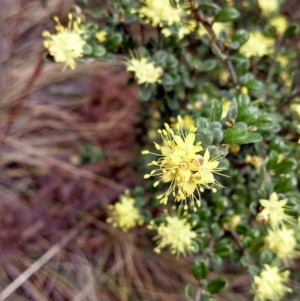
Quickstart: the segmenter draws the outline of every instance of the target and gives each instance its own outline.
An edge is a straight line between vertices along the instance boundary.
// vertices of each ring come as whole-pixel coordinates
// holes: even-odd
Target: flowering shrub
[[[143,199],[138,201],[127,192],[114,204],[109,206],[107,223],[126,232],[136,227],[146,225],[152,234],[155,230],[153,246],[156,253],[170,252],[194,262],[191,272],[199,283],[195,295],[191,284],[187,284],[185,291],[187,300],[214,301],[228,286],[228,280],[221,277],[213,279],[209,271],[219,272],[225,269],[225,261],[249,274],[252,282],[250,291],[256,301],[297,300],[297,289],[288,280],[294,277],[293,263],[299,256],[299,214],[300,210],[299,165],[300,147],[299,143],[300,91],[297,74],[297,50],[290,41],[299,34],[299,26],[280,13],[281,1],[150,0],[115,0],[101,10],[89,7],[86,1],[79,1],[74,12],[69,14],[69,23],[65,28],[57,19],[56,34],[44,33],[47,59],[65,63],[65,67],[75,68],[75,61],[92,64],[93,60],[121,61],[128,75],[128,83],[138,87],[144,128],[140,129],[137,147],[144,156],[137,157],[140,175],[144,174]],[[172,214],[167,211],[175,204]]]

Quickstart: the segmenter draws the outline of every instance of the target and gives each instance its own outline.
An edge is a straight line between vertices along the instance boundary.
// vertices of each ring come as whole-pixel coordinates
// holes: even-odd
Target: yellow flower
[[[44,47],[47,48],[50,54],[54,58],[55,62],[65,62],[65,69],[68,65],[72,69],[74,69],[76,64],[74,60],[83,56],[83,48],[85,44],[85,41],[83,36],[84,32],[83,26],[81,24],[81,19],[73,20],[73,17],[71,13],[68,14],[69,21],[67,27],[63,27],[60,23],[57,17],[53,17],[57,24],[55,28],[57,33],[55,34],[50,34],[50,32],[44,30],[43,34],[44,38],[45,36]]]
[[[181,26],[179,29],[178,33],[178,37],[180,40],[184,38],[184,36],[190,33],[191,32],[187,26]]]
[[[236,144],[231,144],[233,145],[230,145],[229,149],[236,157],[239,152],[241,148],[240,145]]]
[[[178,257],[180,254],[185,255],[194,250],[195,246],[195,240],[197,237],[197,232],[193,231],[191,226],[188,221],[185,217],[171,216],[165,216],[165,221],[160,224],[157,228],[158,235],[153,239],[157,241],[157,247],[153,250],[159,254],[162,249],[166,247],[170,247],[172,254],[176,254]],[[153,223],[151,223],[149,228],[153,230]]]
[[[289,64],[289,60],[286,56],[280,55],[276,57],[276,60],[280,63],[282,67],[287,68]]]
[[[170,26],[174,24],[179,24],[182,22],[182,18],[185,13],[184,11],[184,7],[177,5],[177,7],[174,7],[171,5],[169,0],[144,0],[144,6],[139,10],[139,14],[141,18],[145,18],[148,23],[155,27],[158,26],[162,27],[166,25]]]
[[[264,265],[264,269],[259,276],[254,276],[254,282],[255,286],[254,293],[255,296],[254,301],[281,301],[283,296],[288,292],[291,292],[292,290],[286,286],[286,282],[288,282],[290,272],[288,271],[280,272],[278,267],[272,267],[268,265]]]
[[[141,225],[144,223],[144,219],[139,210],[135,205],[135,200],[129,196],[129,191],[125,189],[125,194],[121,195],[119,202],[113,205],[110,205],[109,208],[111,212],[111,216],[105,221],[110,224],[115,228],[121,228],[125,232],[137,225]]]
[[[127,71],[130,71],[135,73],[135,77],[137,81],[138,84],[145,84],[143,83],[149,84],[147,83],[153,84],[158,82],[159,83],[160,82],[160,78],[163,73],[163,71],[161,67],[157,67],[155,66],[155,62],[151,61],[144,57],[140,58],[132,58],[128,63],[127,67]]]
[[[256,171],[259,172],[262,164],[264,160],[263,159],[263,158],[257,156],[253,156],[247,155],[245,161],[245,163],[249,163],[253,166],[254,166]]]
[[[248,93],[248,88],[244,86],[242,87],[241,88],[241,93],[247,95]]]
[[[187,198],[189,198],[192,206],[196,212],[195,203],[200,207],[201,201],[200,193],[205,189],[209,189],[216,193],[216,189],[211,186],[215,185],[222,187],[214,178],[214,174],[218,173],[224,169],[218,167],[221,156],[217,156],[211,159],[209,151],[207,149],[203,155],[199,154],[203,149],[200,142],[195,143],[195,133],[198,129],[194,126],[191,126],[188,131],[182,129],[182,120],[179,115],[176,135],[169,125],[165,123],[165,129],[158,131],[164,142],[163,147],[154,142],[156,149],[162,154],[151,153],[160,157],[157,161],[153,161],[147,165],[158,167],[143,177],[148,178],[158,176],[159,180],[154,183],[155,188],[162,182],[166,183],[171,182],[167,191],[157,197],[162,204],[167,204],[170,195],[174,196],[176,202],[185,202],[184,208],[187,209]],[[149,151],[143,151],[143,154],[149,154]],[[197,192],[198,196],[194,196],[194,192]]]
[[[272,230],[273,229],[268,230],[268,234],[265,238],[265,240],[267,247],[276,253],[279,259],[281,259],[286,263],[291,259],[292,259],[296,258],[299,254],[298,253],[295,249],[297,245],[296,236],[295,238],[296,234],[293,229],[288,229],[285,227],[280,228],[282,229],[278,229]]]
[[[278,33],[283,34],[286,29],[287,29],[288,25],[288,21],[286,17],[282,15],[278,15],[280,16],[273,17],[270,21],[270,25],[274,26],[276,29]]]
[[[278,196],[274,191],[271,195],[269,200],[260,199],[260,203],[264,208],[258,215],[258,219],[262,219],[268,221],[273,229],[277,229],[277,227],[285,221],[288,222],[292,222],[292,218],[284,212],[287,207],[285,206],[287,202],[287,200],[286,199],[282,200],[278,200]]]
[[[170,29],[165,27],[165,28],[162,29],[161,32],[165,37],[168,37],[172,35],[172,33]]]
[[[231,35],[232,33],[232,23],[214,22],[212,26],[212,28],[215,32],[217,36],[219,36],[222,30],[223,31],[224,31],[228,34],[226,35]]]
[[[99,42],[102,43],[106,41],[107,32],[104,30],[100,30],[102,31],[97,32],[96,35],[95,35]]]
[[[274,41],[271,39],[264,36],[261,32],[256,31],[254,32],[250,32],[248,41],[240,48],[240,52],[246,56],[248,57],[257,55],[258,56],[262,56],[268,54],[273,51],[274,47]]]
[[[300,116],[300,103],[294,103],[290,105],[290,109],[298,115],[299,118]]]
[[[183,126],[189,129],[190,128],[195,126],[195,121],[191,115],[187,114],[183,116],[181,120],[181,124],[179,124],[177,123],[175,118],[171,117],[170,119],[171,123],[172,121],[171,126],[175,128],[179,126]]]
[[[222,98],[222,114],[221,119],[226,117],[231,105],[231,101],[224,98]]]
[[[268,15],[273,14],[278,12],[279,8],[279,4],[278,0],[258,0],[259,7],[261,8],[262,12],[264,15]]]

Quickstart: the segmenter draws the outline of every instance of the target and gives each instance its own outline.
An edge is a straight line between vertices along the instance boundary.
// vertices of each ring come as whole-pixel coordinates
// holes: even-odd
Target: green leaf
[[[85,9],[88,5],[88,0],[78,0],[77,3],[77,5],[81,6],[80,7]]]
[[[211,49],[214,55],[218,56],[217,57],[223,61],[227,58],[227,55],[224,54],[216,44],[217,43],[213,42],[211,44]]]
[[[272,39],[276,38],[277,34],[276,29],[274,26],[268,25],[266,27],[265,25],[264,31],[265,35],[269,38],[274,38]]]
[[[212,233],[215,238],[219,238],[223,236],[224,234],[224,230],[216,223],[212,224],[211,227]]]
[[[166,73],[164,73],[161,79],[162,79],[162,84],[164,87],[167,86],[173,86],[174,84],[173,78],[168,74]]]
[[[168,57],[168,53],[162,50],[160,50],[158,51],[154,54],[153,58],[157,64],[158,65],[162,67],[163,69],[166,65]]]
[[[285,174],[287,175],[284,175],[279,179],[274,188],[274,190],[278,193],[284,193],[289,192],[295,190],[295,188],[297,185],[297,178],[293,175],[289,174]]]
[[[274,121],[272,117],[267,115],[263,115],[258,118],[254,124],[257,128],[257,130],[263,132],[271,130],[274,126]]]
[[[260,114],[260,112],[258,108],[254,106],[249,106],[247,107],[242,108],[244,109],[239,110],[238,116],[236,120],[237,122],[241,121],[248,125],[253,125],[258,118]]]
[[[214,98],[211,110],[210,119],[211,122],[215,121],[219,121],[221,119],[223,107],[221,102],[219,100],[215,99]]]
[[[213,280],[208,284],[207,289],[209,292],[213,294],[217,294],[223,291],[227,285],[227,280],[224,278],[217,278]]]
[[[261,265],[266,264],[271,264],[274,258],[275,258],[275,254],[272,251],[268,250],[263,250],[260,255],[260,259],[259,257],[260,263]]]
[[[261,142],[262,140],[262,136],[260,134],[252,132],[248,132],[245,138],[243,138],[236,142],[238,144],[247,144]]]
[[[149,85],[144,84],[139,86],[140,96],[142,101],[147,101],[151,98],[152,94],[152,87]]]
[[[251,100],[250,99],[249,95],[245,94],[240,94],[239,96],[238,94],[237,100],[237,104],[239,109],[243,109],[242,108],[249,105]]]
[[[195,257],[193,269],[192,271],[194,276],[197,280],[207,279],[206,278],[208,274],[208,270],[209,271],[207,263],[205,260],[198,257],[196,259]]]
[[[271,181],[264,181],[261,186],[261,198],[263,199],[267,199],[268,197],[272,192],[274,188],[274,186]]]
[[[243,29],[238,29],[240,30],[235,31],[232,37],[232,42],[237,42],[241,45],[242,45],[249,39],[249,35],[248,31]]]
[[[299,74],[299,72],[297,71],[295,71],[291,73],[291,84],[290,91],[292,92],[296,87],[300,79]]]
[[[224,135],[223,130],[215,128],[211,129],[211,130],[214,136],[214,143],[217,144],[221,143],[222,139],[223,141]]]
[[[237,118],[238,112],[237,107],[235,106],[231,106],[229,109],[228,113],[227,114],[227,119],[231,119],[235,120]]]
[[[258,266],[250,264],[248,267],[248,271],[251,276],[255,276],[259,274],[260,270]]]
[[[285,158],[280,162],[275,165],[272,170],[276,173],[279,174],[288,173],[296,169],[298,165],[298,163],[296,159],[292,158]]]
[[[228,47],[233,50],[237,50],[240,46],[240,43],[236,41],[231,43],[230,43]]]
[[[53,57],[48,53],[44,53],[43,56],[44,61],[48,63],[53,63],[54,61]]]
[[[99,8],[96,8],[88,10],[89,15],[93,17],[94,18],[101,18],[102,14],[100,9]]]
[[[214,140],[214,136],[212,132],[212,131],[207,128],[203,128],[199,130],[199,127],[196,133],[195,138],[195,139],[197,142],[201,142],[201,146],[205,149],[210,145],[212,144]]]
[[[100,45],[94,45],[93,48],[92,52],[92,56],[98,57],[102,57],[103,56],[106,54],[106,51],[105,47],[104,47]]]
[[[235,19],[239,17],[240,15],[239,11],[237,9],[229,7],[222,9],[217,15],[215,18],[215,21],[220,22],[227,22]]]
[[[207,118],[203,117],[200,117],[196,119],[196,125],[198,129],[207,128],[209,127],[209,122]]]
[[[289,26],[284,33],[284,38],[292,38],[296,36],[299,32],[299,25],[297,24],[293,24]]]
[[[107,40],[105,44],[107,51],[116,51],[119,47],[123,40],[123,38],[121,34],[119,33],[114,33],[110,35],[109,35]]]
[[[88,44],[85,44],[83,48],[83,53],[86,55],[91,55],[93,50],[92,46]]]
[[[170,72],[172,70],[178,70],[176,69],[178,66],[178,61],[176,57],[174,55],[170,54],[167,56],[166,65],[166,66]]]
[[[199,65],[198,70],[198,71],[203,72],[205,72],[213,70],[217,65],[217,63],[215,59],[208,59],[206,60],[202,63]]]
[[[267,164],[266,166],[268,170],[270,170],[276,167],[276,166],[278,159],[278,154],[275,150],[271,150],[269,154]]]
[[[187,284],[185,287],[185,296],[187,299],[187,301],[193,301],[193,294],[194,294],[193,290],[193,286],[191,284]]]
[[[222,143],[226,144],[233,143],[237,143],[237,141],[246,137],[247,135],[247,130],[243,129],[245,128],[237,127],[231,127],[233,128],[226,129],[224,132],[224,137]]]
[[[178,110],[180,108],[179,101],[176,99],[168,98],[166,101],[167,104],[170,109],[174,110]]]
[[[252,90],[260,90],[264,89],[264,86],[263,82],[259,80],[252,79],[248,81],[245,86],[249,89]]]
[[[232,249],[230,245],[220,245],[216,248],[215,253],[216,254],[221,257],[223,258],[228,257],[232,254]]]

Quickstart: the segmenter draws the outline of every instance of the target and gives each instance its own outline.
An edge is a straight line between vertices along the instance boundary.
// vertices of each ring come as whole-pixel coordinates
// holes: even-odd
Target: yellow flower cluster
[[[162,76],[163,72],[162,68],[161,67],[157,67],[155,66],[155,62],[151,61],[144,57],[140,58],[132,58],[128,63],[127,67],[127,71],[134,72],[136,80],[138,84],[152,84],[159,83],[160,81],[160,77]]]
[[[240,48],[240,52],[246,56],[248,57],[255,56],[263,56],[270,53],[274,48],[274,40],[270,39],[265,36],[260,32],[256,31],[252,32],[250,32],[248,41]]]
[[[290,109],[297,114],[300,119],[300,103],[294,103],[290,105]]]
[[[262,160],[264,159],[258,156],[255,156],[247,155],[245,159],[245,163],[249,163],[253,166],[254,166],[255,169],[258,173],[260,170],[262,165],[264,160]]]
[[[143,225],[144,221],[144,218],[137,207],[135,207],[135,199],[129,196],[129,190],[125,190],[125,194],[121,195],[119,202],[113,205],[110,205],[109,208],[111,212],[111,216],[105,221],[110,224],[115,228],[121,228],[125,232],[137,225]]]
[[[277,13],[279,9],[279,1],[277,0],[258,0],[259,7],[261,8],[263,14],[267,16],[271,14]]]
[[[281,229],[269,229],[265,241],[268,248],[276,253],[278,258],[282,260],[286,263],[288,263],[290,259],[291,260],[297,257],[300,254],[295,249],[297,246],[296,234],[294,230],[293,229],[289,229],[283,226]]]
[[[185,217],[171,216],[169,215],[165,217],[165,222],[162,222],[157,228],[158,235],[153,240],[157,240],[157,247],[153,250],[159,254],[161,250],[166,247],[170,247],[172,254],[181,255],[179,254],[185,255],[189,253],[194,250],[195,246],[195,240],[197,237],[197,233],[192,230],[192,226],[190,225]],[[153,222],[151,222],[149,228],[154,229],[155,227]]]
[[[283,34],[287,28],[288,26],[288,21],[286,17],[282,15],[281,15],[273,17],[270,21],[270,25],[274,26],[279,34]]]
[[[83,48],[85,44],[84,33],[84,28],[81,23],[81,19],[73,20],[73,17],[71,13],[68,14],[69,21],[67,27],[62,26],[57,17],[54,17],[54,19],[57,24],[55,28],[57,33],[51,35],[49,31],[43,31],[43,36],[45,37],[44,46],[49,51],[50,55],[54,58],[55,62],[65,62],[65,69],[68,65],[72,69],[74,69],[76,64],[74,60],[83,56]]]
[[[258,220],[262,220],[270,222],[271,229],[269,229],[267,234],[265,238],[265,243],[268,248],[276,253],[278,258],[286,263],[295,258],[299,256],[299,252],[296,251],[297,243],[295,230],[288,228],[285,223],[292,225],[294,222],[293,217],[285,213],[286,206],[287,200],[278,200],[278,195],[274,192],[270,195],[270,200],[260,200],[260,204],[265,208],[257,215]]]
[[[289,271],[280,272],[278,267],[274,267],[267,265],[265,265],[263,270],[259,276],[255,276],[254,279],[255,288],[254,291],[255,296],[254,301],[278,301],[282,300],[282,298],[287,292],[291,292],[291,289],[286,286],[286,282],[288,281],[289,275]]]
[[[181,24],[182,18],[185,13],[184,6],[178,6],[174,7],[171,5],[169,0],[144,0],[143,3],[144,3],[143,7],[139,10],[139,14],[141,18],[145,18],[148,23],[155,27],[157,26],[164,27],[165,25],[170,26],[176,24]]]
[[[199,208],[201,204],[201,198],[200,193],[207,189],[211,189],[214,193],[217,189],[212,186],[215,185],[222,187],[216,180],[214,176],[215,173],[219,174],[224,169],[218,167],[221,156],[211,158],[207,149],[202,156],[200,153],[203,149],[200,142],[195,143],[195,133],[197,129],[194,125],[187,130],[182,129],[182,120],[179,115],[178,120],[177,131],[172,130],[169,125],[165,122],[165,129],[158,131],[164,142],[163,146],[154,143],[157,150],[161,152],[160,154],[152,153],[160,158],[156,161],[153,161],[147,165],[157,167],[143,178],[159,177],[159,180],[154,183],[155,188],[162,182],[166,183],[171,182],[167,191],[157,197],[162,204],[167,204],[170,195],[174,197],[176,202],[185,202],[184,210],[188,208],[187,201],[188,197],[195,212],[196,210],[195,203]],[[143,151],[142,154],[149,154],[149,151]],[[197,197],[193,194],[197,192]]]
[[[292,220],[290,216],[285,213],[285,209],[287,209],[286,205],[287,201],[286,199],[282,200],[278,200],[278,196],[274,191],[271,195],[269,200],[262,199],[260,200],[260,204],[264,207],[262,211],[257,216],[258,220],[262,220],[266,221],[270,223],[272,229],[276,229],[281,225],[282,225],[284,221],[291,222]]]

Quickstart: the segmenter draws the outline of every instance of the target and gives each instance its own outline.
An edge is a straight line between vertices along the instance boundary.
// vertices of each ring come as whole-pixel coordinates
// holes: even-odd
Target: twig
[[[158,41],[158,49],[162,49],[163,44],[162,46],[163,39],[162,38],[161,28],[158,26],[157,27],[157,31]]]
[[[228,70],[233,83],[236,87],[238,84],[238,82],[235,70],[231,61],[228,57],[227,52],[226,54],[226,49],[225,45],[218,40],[217,36],[212,28],[212,25],[206,20],[201,12],[197,9],[197,5],[195,1],[196,0],[189,0],[190,4],[195,20],[201,23],[206,30],[210,37],[212,41],[218,49],[221,54],[224,55],[224,61],[226,66]]]
[[[0,301],[3,301],[16,290],[29,278],[45,264],[54,256],[73,239],[77,235],[79,231],[86,223],[86,221],[82,221],[78,226],[78,227],[72,230],[57,243],[50,248],[45,254],[36,261],[26,270],[20,275],[0,293]]]
[[[266,82],[266,88],[265,95],[267,96],[270,83],[271,83],[273,77],[275,65],[276,60],[275,60],[278,54],[283,37],[281,34],[277,39],[276,42],[275,50],[274,54],[274,58],[273,58],[268,71]]]
[[[202,289],[200,288],[198,288],[195,295],[195,301],[201,301],[201,295]]]
[[[295,98],[299,96],[300,96],[300,89],[297,90],[292,94],[281,104],[279,106],[277,109],[278,112],[279,110],[279,113],[281,109],[287,105]]]
[[[253,264],[253,261],[250,255],[247,250],[246,251],[240,239],[240,238],[235,230],[236,229],[234,229],[230,227],[230,229],[229,230],[233,238],[241,251],[243,252],[244,256],[248,259],[249,263]]]

